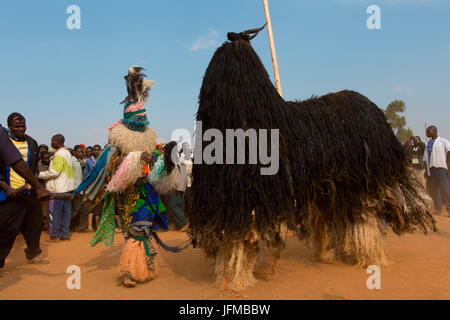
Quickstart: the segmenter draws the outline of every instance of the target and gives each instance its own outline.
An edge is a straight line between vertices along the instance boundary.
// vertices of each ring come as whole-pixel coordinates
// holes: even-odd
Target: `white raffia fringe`
[[[222,243],[217,253],[215,261],[215,268],[214,272],[216,279],[216,285],[221,289],[230,289],[234,291],[242,291],[255,284],[256,280],[253,273],[257,259],[256,246],[248,241],[237,241],[230,243]]]
[[[376,215],[374,211],[366,207],[361,218],[356,221],[351,222],[347,220],[335,224],[331,223],[324,223],[320,211],[315,208],[309,209],[316,211],[314,224],[314,229],[311,239],[315,255],[318,260],[325,263],[334,263],[338,261],[346,261],[359,267],[365,267],[373,265],[385,266],[389,264],[389,259],[385,251],[384,241],[385,239],[385,228],[382,221]]]

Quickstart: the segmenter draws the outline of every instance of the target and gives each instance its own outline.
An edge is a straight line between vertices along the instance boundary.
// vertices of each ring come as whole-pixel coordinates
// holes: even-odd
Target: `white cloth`
[[[181,192],[185,192],[186,188],[191,186],[191,182],[192,170],[193,163],[190,159],[186,159],[184,156],[179,158],[178,165],[179,171],[180,173],[176,182],[175,187],[176,190]]]
[[[72,165],[73,173],[74,185],[74,189],[77,189],[79,185],[83,182],[83,178],[82,161],[77,158],[73,156],[72,157]]]
[[[39,179],[46,180],[47,182],[52,181],[51,183],[46,183],[46,186],[49,191],[53,193],[65,193],[74,191],[73,169],[72,166],[72,157],[66,146],[57,150],[54,156],[51,160],[50,165],[48,170],[40,172]]]
[[[444,138],[438,137],[435,141],[433,147],[432,153],[431,155],[431,159],[428,159],[428,152],[429,151],[425,150],[424,155],[424,160],[427,165],[428,175],[430,175],[430,167],[440,168],[444,168],[448,170],[447,163],[446,164],[447,153],[450,152],[450,142]]]

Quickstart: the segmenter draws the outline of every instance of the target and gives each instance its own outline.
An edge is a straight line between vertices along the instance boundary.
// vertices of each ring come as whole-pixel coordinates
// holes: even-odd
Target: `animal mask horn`
[[[227,37],[229,41],[239,41],[237,40],[249,41],[255,38],[261,30],[263,30],[267,24],[266,22],[261,28],[257,28],[244,31],[240,33],[235,33],[231,32],[227,34]]]

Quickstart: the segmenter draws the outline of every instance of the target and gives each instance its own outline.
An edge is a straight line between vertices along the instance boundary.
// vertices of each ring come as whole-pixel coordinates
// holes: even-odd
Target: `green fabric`
[[[148,119],[147,121],[147,116],[139,116],[139,114],[144,113],[147,111],[144,109],[133,112],[125,112],[127,108],[136,102],[132,101],[131,102],[125,105],[124,108],[124,119],[122,120],[122,124],[126,126],[129,129],[133,131],[138,131],[142,132],[145,131],[146,126],[150,125]]]
[[[54,156],[54,158],[51,163],[51,169],[57,172],[58,173],[63,173],[70,179],[74,178],[73,177],[73,172],[71,163],[70,165],[69,165],[66,159],[58,154]]]
[[[141,237],[135,237],[133,238],[139,241],[143,241],[144,242],[145,252],[147,257],[150,257],[150,252],[147,240],[148,239],[144,236],[139,236]]]
[[[103,242],[105,245],[110,246],[112,245],[114,240],[115,222],[115,198],[114,194],[107,194],[105,197],[105,201],[102,212],[102,217],[99,225],[97,230],[90,243],[90,246],[93,247],[100,242]]]
[[[124,119],[128,120],[129,119],[133,117],[134,115],[138,115],[147,112],[145,111],[147,110],[143,109],[141,110],[140,110],[133,112],[124,113]]]
[[[146,202],[145,200],[141,199],[137,199],[136,204],[136,205],[132,211],[131,210],[130,215],[132,215],[136,213]],[[151,204],[153,205],[148,205],[144,207],[151,212],[156,212],[156,204]],[[165,211],[166,209],[166,208],[163,202],[160,199],[159,204],[159,212],[161,213]],[[145,195],[145,190],[143,192]]]
[[[187,223],[187,219],[184,214],[184,197],[182,193],[178,191],[168,197],[168,205],[169,209],[171,209],[173,214],[172,218],[177,227],[184,227]]]

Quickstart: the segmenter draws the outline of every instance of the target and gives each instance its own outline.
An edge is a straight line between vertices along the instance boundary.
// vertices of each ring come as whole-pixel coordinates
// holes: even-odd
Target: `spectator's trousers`
[[[60,238],[69,239],[71,235],[70,232],[71,215],[72,213],[71,200],[53,200],[53,206],[52,219],[50,231],[50,238],[55,239]]]
[[[447,210],[450,214],[450,181],[448,175],[447,169],[443,168],[436,168],[432,167],[430,170],[430,182],[432,195],[433,201],[434,199],[435,211],[438,213],[442,211],[442,199],[444,199]]]
[[[5,260],[12,248],[15,240],[20,231],[23,235],[27,245],[25,252],[27,258],[32,259],[39,255],[42,252],[40,248],[40,239],[43,225],[41,205],[39,200],[31,198],[18,198],[16,199],[8,199],[4,202],[0,202],[0,269],[4,266]]]
[[[176,191],[171,196],[165,195],[161,197],[170,217],[177,227],[182,227],[187,224],[187,220],[184,214],[184,196],[182,192]]]

